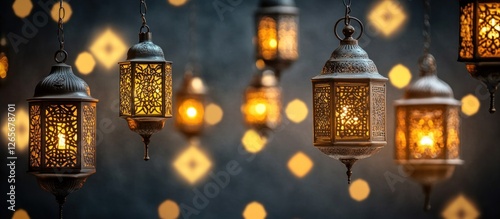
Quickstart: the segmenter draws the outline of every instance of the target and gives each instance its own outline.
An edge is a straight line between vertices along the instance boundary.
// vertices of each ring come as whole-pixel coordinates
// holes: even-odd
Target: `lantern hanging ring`
[[[364,30],[364,27],[362,23],[359,19],[355,17],[351,17],[347,15],[346,18],[341,18],[335,23],[334,30],[335,35],[337,39],[342,40],[344,40],[338,35],[337,31],[337,27],[340,22],[340,21],[353,19],[353,20],[357,21],[357,22],[360,26],[360,32],[359,36],[354,39],[359,40],[363,34]],[[350,21],[348,22],[344,22],[346,23],[346,27],[349,26],[350,26]],[[348,36],[352,36],[352,32],[351,34]],[[346,37],[348,37],[347,35]]]
[[[150,29],[148,25],[147,24],[146,17],[145,17],[147,13],[147,6],[145,0],[140,0],[140,12],[142,23],[142,25],[140,29],[140,33],[145,33],[150,32]],[[144,27],[145,28],[147,29],[147,32],[143,32]]]

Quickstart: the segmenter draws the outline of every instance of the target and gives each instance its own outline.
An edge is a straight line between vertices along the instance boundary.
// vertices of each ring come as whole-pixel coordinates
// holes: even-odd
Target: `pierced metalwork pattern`
[[[131,115],[131,99],[132,95],[131,91],[132,87],[131,70],[131,65],[132,64],[129,63],[125,64],[120,64],[120,82],[119,86],[120,98],[120,114],[123,115]]]
[[[163,65],[159,64],[141,64],[137,63],[139,64],[135,64],[135,75],[133,79],[134,81],[134,115],[160,115],[162,114],[163,98],[162,99],[163,88],[162,84],[163,80]]]
[[[245,105],[244,109],[245,115],[245,120],[247,124],[259,126],[260,125],[268,126],[270,128],[275,128],[281,121],[281,90],[277,87],[263,87],[261,88],[250,88],[246,90],[245,95]]]
[[[386,101],[385,84],[380,85],[372,86],[372,102],[373,106],[372,119],[372,136],[373,140],[386,140],[386,117],[385,119],[386,113]]]
[[[460,128],[458,127],[460,126],[459,111],[458,107],[454,107],[449,109],[448,113],[447,128],[447,141],[448,159],[458,159],[459,157],[459,147],[460,143],[459,132]]]
[[[395,135],[396,157],[397,160],[406,160],[407,158],[407,152],[406,154],[407,146],[407,139],[406,132],[407,134],[406,113],[406,108],[404,107],[398,107],[396,111],[396,131]]]
[[[278,47],[280,58],[294,60],[298,58],[298,47],[297,49],[298,41],[298,32],[297,21],[295,16],[283,16],[279,18],[278,40],[279,39],[278,43]]]
[[[314,84],[314,90],[313,94],[314,96],[313,100],[314,112],[313,116],[314,122],[314,141],[330,141],[331,139],[331,88],[329,84]]]
[[[165,112],[165,116],[172,116],[172,71],[172,67],[170,63],[165,65],[165,71]]]
[[[77,152],[78,148],[77,139],[78,115],[77,106],[68,104],[69,105],[50,105],[45,108],[45,140],[44,153],[45,151],[44,161],[45,167],[56,168],[67,168],[76,167],[77,163]]]
[[[277,54],[278,38],[276,29],[276,21],[271,17],[266,16],[261,18],[258,25],[257,35],[258,45],[258,53],[262,55],[263,58],[267,60],[275,58]]]
[[[41,150],[41,129],[40,124],[41,120],[40,109],[40,105],[31,105],[30,108],[30,122],[29,143],[30,155],[29,159],[30,167],[40,167],[41,163],[41,156],[40,158]]]
[[[96,129],[96,108],[94,104],[92,105],[83,105],[83,122],[82,126],[83,148],[83,161],[84,167],[95,167],[96,153],[95,143]]]
[[[444,113],[442,107],[429,107],[424,108],[420,107],[414,107],[410,109],[409,114],[408,126],[409,132],[408,134],[409,140],[408,144],[411,155],[411,159],[433,159],[437,158],[444,159],[443,155],[443,151],[445,144],[444,131]]]
[[[478,33],[477,40],[477,47],[478,55],[482,57],[500,57],[500,4],[496,3],[479,3],[478,6],[478,23],[477,29]]]
[[[473,13],[474,13],[473,9],[473,5],[474,4],[470,3],[459,9],[461,10],[460,11],[460,44],[459,53],[461,58],[473,58],[473,48],[474,50],[473,41]]]
[[[337,139],[370,139],[369,118],[370,113],[369,94],[369,88],[368,84],[352,83],[335,83],[335,119],[335,134]]]

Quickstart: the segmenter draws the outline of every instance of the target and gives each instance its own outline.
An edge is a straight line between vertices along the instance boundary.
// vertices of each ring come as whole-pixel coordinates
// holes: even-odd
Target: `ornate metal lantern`
[[[281,89],[277,84],[277,79],[273,71],[266,69],[255,75],[252,81],[245,91],[244,96],[244,103],[242,107],[245,123],[250,127],[258,131],[262,134],[267,134],[267,132],[277,127],[281,122]]]
[[[127,120],[128,125],[131,130],[141,135],[145,146],[144,160],[149,160],[148,147],[151,135],[161,130],[164,126],[166,119],[172,117],[172,62],[165,60],[163,50],[152,42],[152,34],[145,22],[146,7],[144,0],[141,0],[141,13],[143,20],[139,35],[139,43],[131,47],[127,54],[127,60],[119,63],[120,71],[120,111],[119,116]]]
[[[455,166],[464,163],[459,158],[460,141],[459,136],[459,119],[460,101],[453,99],[453,92],[449,85],[439,79],[436,74],[436,65],[434,57],[429,54],[425,54],[420,61],[420,71],[421,77],[412,84],[408,88],[403,99],[395,101],[396,115],[395,144],[395,158],[397,163],[402,165],[405,172],[423,186],[425,197],[425,210],[430,209],[429,199],[431,187],[437,182],[449,178],[453,173]]]
[[[178,103],[177,110],[177,114],[175,120],[176,128],[189,138],[200,135],[202,133],[204,126],[204,108],[205,104],[206,88],[201,78],[193,76],[191,72],[187,72],[184,77],[183,81],[182,86],[178,91],[176,95],[176,102]]]
[[[33,98],[28,99],[30,120],[29,129],[29,172],[37,177],[38,184],[45,190],[54,194],[60,206],[60,215],[62,219],[62,207],[68,194],[81,188],[89,176],[96,172],[96,104],[98,100],[90,96],[90,90],[87,84],[81,79],[74,75],[71,66],[65,64],[67,54],[63,47],[62,18],[59,22],[59,36],[61,47],[56,53],[55,59],[57,63],[52,66],[50,74],[37,84]]]
[[[492,113],[496,112],[494,101],[494,95],[500,82],[500,5],[500,1],[496,0],[460,0],[460,28],[458,61],[466,63],[466,68],[471,75],[485,84],[490,93],[490,107],[489,112]]]
[[[351,167],[357,160],[367,158],[379,151],[386,143],[386,84],[387,79],[379,74],[375,65],[364,50],[359,46],[357,40],[362,35],[363,29],[362,23],[356,17],[351,17],[346,12],[346,17],[338,20],[335,26],[335,31],[340,21],[345,20],[345,26],[343,30],[344,40],[335,34],[340,41],[339,47],[334,51],[322,70],[321,74],[312,78],[313,94],[314,145],[325,154],[344,163],[347,168],[348,184],[350,181],[352,172]],[[361,32],[358,38],[353,38],[355,28],[349,24],[352,20],[357,21],[361,27]],[[346,5],[346,11],[350,11],[350,5]]]
[[[265,64],[273,68],[276,72],[276,75],[279,79],[281,71],[289,67],[299,56],[298,49],[298,8],[296,8],[293,0],[261,0],[259,8],[255,14],[256,38],[255,37],[257,53],[256,58],[263,60]]]

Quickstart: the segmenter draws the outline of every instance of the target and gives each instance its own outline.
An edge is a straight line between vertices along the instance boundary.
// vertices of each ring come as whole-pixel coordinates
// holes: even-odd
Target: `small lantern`
[[[252,81],[245,91],[244,96],[244,103],[242,107],[245,122],[249,127],[253,128],[263,134],[267,134],[266,132],[276,128],[281,122],[281,89],[277,84],[277,79],[273,71],[267,69],[255,75]]]
[[[52,66],[51,73],[36,86],[34,97],[28,100],[30,121],[29,128],[29,172],[37,177],[38,183],[43,189],[54,194],[61,208],[65,201],[68,194],[81,188],[89,176],[95,173],[96,161],[96,104],[98,100],[91,97],[89,87],[84,81],[73,74],[71,66],[61,63]]]
[[[466,68],[471,75],[485,84],[490,93],[490,113],[496,112],[494,101],[494,95],[500,82],[500,1],[496,0],[460,0],[460,23],[459,52],[458,61],[466,63]]]
[[[343,31],[344,39],[335,34],[340,41],[339,47],[332,53],[331,57],[326,63],[321,74],[312,78],[313,94],[314,145],[325,154],[344,163],[347,168],[348,184],[351,180],[351,167],[357,160],[367,158],[379,151],[386,143],[386,84],[387,79],[379,74],[375,65],[364,50],[358,45],[358,41],[352,37],[355,30],[346,20]],[[360,38],[363,31],[363,26],[357,18],[347,16],[341,19],[335,24],[335,29],[340,21],[347,19],[357,21],[361,27]]]
[[[459,137],[460,123],[459,125],[460,102],[453,98],[453,92],[449,85],[439,79],[436,74],[436,65],[434,57],[429,54],[422,56],[420,63],[420,71],[421,77],[412,84],[408,88],[403,99],[395,101],[396,115],[395,144],[395,158],[397,163],[402,165],[405,172],[423,186],[425,197],[425,210],[430,210],[429,200],[431,187],[437,182],[449,178],[453,173],[455,166],[464,163],[459,158],[460,141]]]
[[[298,9],[293,0],[261,0],[259,8],[255,15],[256,36],[255,40],[257,52],[256,56],[257,60],[263,60],[265,64],[273,68],[276,72],[276,77],[280,77],[281,71],[290,66],[299,57],[298,48]]]
[[[189,138],[200,135],[202,133],[204,126],[204,110],[205,104],[206,88],[201,78],[193,76],[191,72],[187,72],[184,77],[183,81],[182,86],[178,91],[176,95],[177,109],[177,114],[175,120],[176,128]]]

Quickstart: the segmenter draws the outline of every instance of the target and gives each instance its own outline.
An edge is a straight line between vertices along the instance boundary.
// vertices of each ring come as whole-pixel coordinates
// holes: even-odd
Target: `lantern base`
[[[473,63],[466,65],[467,69],[471,76],[480,81],[486,86],[490,94],[490,105],[489,112],[494,113],[496,112],[494,100],[497,89],[500,82],[500,64],[494,63]]]
[[[144,160],[146,161],[150,159],[149,154],[149,150],[148,145],[149,147],[150,139],[151,135],[160,131],[163,129],[166,119],[167,118],[159,117],[144,117],[140,118],[126,118],[128,125],[130,129],[131,130],[137,133],[141,136],[144,143],[145,150],[144,155]]]

